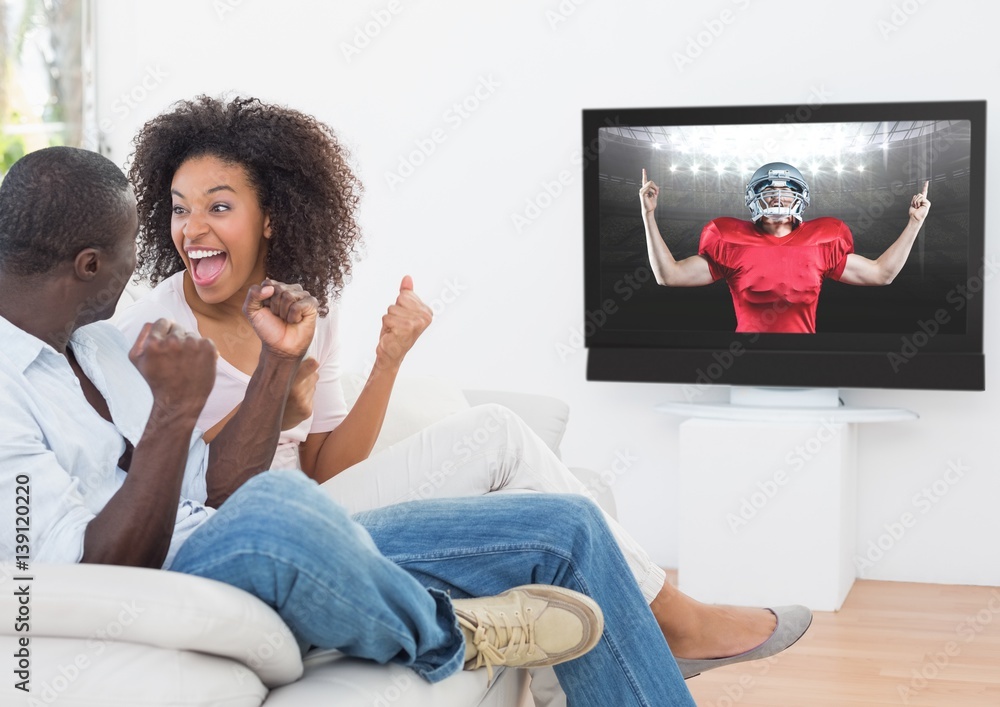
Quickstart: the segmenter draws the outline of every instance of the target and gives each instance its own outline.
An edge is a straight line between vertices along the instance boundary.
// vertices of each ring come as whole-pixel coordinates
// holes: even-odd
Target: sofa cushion
[[[16,676],[8,672],[0,687],[0,703],[6,707],[36,707],[41,704],[61,707],[259,707],[265,699],[267,690],[256,675],[238,661],[188,650],[179,650],[101,638],[96,635],[89,638],[60,638],[32,636],[30,644],[30,694],[15,688]],[[0,652],[11,657],[20,649],[15,636],[0,636]]]
[[[381,666],[371,662],[347,657],[334,651],[323,651],[310,654],[305,661],[304,679],[271,691],[263,707],[295,707],[327,705],[338,707],[509,707],[520,704],[526,688],[527,671],[500,668],[493,683],[488,685],[486,670],[461,671],[435,684],[426,682],[410,669],[397,665]]]
[[[450,382],[432,377],[400,376],[396,381],[392,391],[383,425],[372,452],[376,453],[395,443],[456,412],[468,409],[470,405],[459,387]],[[345,396],[349,408],[354,406],[366,380],[359,375],[348,375],[343,378]]]

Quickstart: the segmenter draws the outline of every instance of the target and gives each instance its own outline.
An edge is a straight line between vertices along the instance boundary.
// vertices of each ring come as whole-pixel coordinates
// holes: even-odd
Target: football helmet
[[[755,223],[765,216],[775,219],[783,219],[790,216],[801,222],[805,207],[809,205],[809,188],[800,171],[787,163],[773,161],[758,168],[751,177],[746,188],[745,203],[751,213],[751,219]]]

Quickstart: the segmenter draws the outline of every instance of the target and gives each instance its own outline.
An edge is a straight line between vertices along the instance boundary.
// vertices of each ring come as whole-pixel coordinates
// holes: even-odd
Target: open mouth
[[[195,285],[201,287],[207,287],[213,284],[219,278],[228,257],[224,251],[211,249],[193,249],[186,252],[190,262],[190,274]]]

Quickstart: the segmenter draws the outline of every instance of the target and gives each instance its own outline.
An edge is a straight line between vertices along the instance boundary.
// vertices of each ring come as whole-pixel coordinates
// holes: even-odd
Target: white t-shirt
[[[272,467],[278,469],[299,468],[298,445],[304,441],[308,434],[330,432],[346,417],[347,407],[341,381],[340,348],[337,332],[338,314],[335,305],[331,303],[329,314],[318,319],[316,331],[308,353],[319,362],[317,387],[313,401],[313,414],[294,428],[282,431]],[[130,345],[137,337],[144,324],[162,318],[170,319],[192,332],[198,332],[197,321],[183,295],[183,270],[166,279],[150,292],[116,314],[112,321],[122,330]],[[204,431],[213,427],[243,401],[251,377],[220,357],[217,362],[217,372],[215,385],[198,420],[198,428]]]

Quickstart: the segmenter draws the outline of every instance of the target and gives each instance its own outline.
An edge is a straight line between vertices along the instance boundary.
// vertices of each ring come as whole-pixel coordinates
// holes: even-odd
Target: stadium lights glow
[[[837,173],[841,173],[843,170],[843,169],[842,165],[838,164],[835,166],[835,170]]]
[[[671,165],[670,170],[672,172],[676,172],[678,168],[677,165]]]

